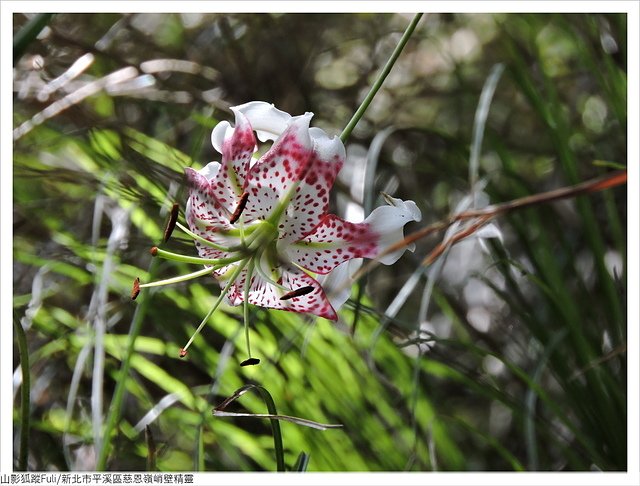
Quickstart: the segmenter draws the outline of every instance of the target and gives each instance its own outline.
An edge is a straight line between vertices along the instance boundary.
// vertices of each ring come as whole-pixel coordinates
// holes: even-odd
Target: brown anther
[[[313,292],[314,288],[313,286],[305,286],[300,288],[291,291],[287,293],[280,297],[280,300],[288,300],[297,297],[305,295],[310,293]]]
[[[132,289],[131,294],[131,299],[134,300],[136,299],[140,292],[140,280],[139,278],[135,278]]]
[[[187,354],[187,350],[183,348],[181,348],[179,354],[180,358],[184,358]]]
[[[240,363],[241,368],[242,367],[252,365],[257,365],[260,363],[260,359],[256,358],[249,358]]]
[[[150,249],[150,251],[151,255],[155,257],[157,255],[158,251],[158,247],[155,246]]]
[[[249,194],[248,192],[244,192],[241,196],[238,205],[228,221],[232,224],[234,224],[238,220],[242,213],[246,205],[248,200]]]
[[[163,242],[167,242],[171,236],[176,224],[178,216],[179,210],[179,203],[174,203],[171,210],[164,232],[163,237]]]

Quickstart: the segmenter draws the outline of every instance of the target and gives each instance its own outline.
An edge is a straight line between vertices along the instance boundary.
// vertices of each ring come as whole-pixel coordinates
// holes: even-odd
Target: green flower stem
[[[278,472],[285,472],[284,452],[281,428],[278,420],[270,419],[270,421],[272,428],[272,433],[274,441],[274,446],[276,458],[276,468]],[[269,414],[273,415],[277,415],[277,409],[274,401],[267,389],[261,386],[256,386],[255,388],[259,393],[264,402],[267,407]]]
[[[209,319],[217,309],[228,292],[230,288],[246,265],[247,263],[247,259],[238,265],[234,270],[227,283],[214,304],[202,321],[183,349],[184,353],[192,343],[195,338],[201,331],[204,326]]]
[[[227,416],[223,410],[231,403],[248,391],[253,390],[259,393],[267,408],[271,423],[274,442],[274,446],[276,458],[276,467],[278,472],[285,472],[284,453],[282,435],[278,418],[272,418],[278,416],[277,409],[274,401],[267,389],[260,385],[249,384],[243,386],[235,391],[233,395],[229,397],[221,404],[214,408],[213,413],[214,416]],[[258,414],[245,414],[251,416],[255,416]]]
[[[414,16],[412,21],[407,28],[398,44],[365,98],[358,109],[349,122],[339,137],[344,144],[354,128],[362,117],[380,88],[405,46],[414,31],[416,26],[423,14],[419,13]]]
[[[14,323],[15,333],[17,340],[22,375],[21,394],[20,421],[20,440],[17,471],[27,471],[28,453],[28,444],[30,424],[30,372],[28,346],[25,332],[20,321],[14,313]]]

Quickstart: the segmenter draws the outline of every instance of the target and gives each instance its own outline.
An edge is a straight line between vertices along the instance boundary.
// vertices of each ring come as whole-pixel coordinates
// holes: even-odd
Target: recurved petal
[[[209,163],[203,170],[199,172],[189,167],[185,168],[185,173],[189,190],[189,196],[185,213],[187,221],[190,226],[193,224],[198,226],[207,225],[224,225],[229,222],[225,215],[228,210],[216,197],[211,187],[211,182],[207,177],[218,173],[220,166],[218,163]]]
[[[222,166],[220,171],[217,176],[217,182],[224,182],[234,194],[238,195],[242,193],[251,158],[256,148],[256,141],[251,124],[242,112],[236,111],[236,126],[231,137],[227,138],[223,143],[222,150]]]
[[[256,132],[259,140],[263,142],[267,140],[276,140],[286,129],[291,117],[288,113],[277,109],[274,105],[260,101],[255,101],[236,106],[231,108],[234,113],[242,113],[249,121],[252,127]],[[214,147],[221,154],[224,140],[231,137],[234,129],[228,122],[224,121],[217,124],[212,133],[212,143]]]
[[[367,223],[373,232],[380,236],[377,245],[380,252],[404,239],[403,229],[406,224],[412,221],[420,221],[422,216],[420,211],[416,204],[412,201],[403,201],[399,199],[388,197],[389,205],[375,208],[369,216],[365,219],[364,223]],[[399,259],[406,249],[413,251],[415,247],[414,243],[383,256],[378,259],[381,263],[389,265],[393,263]]]

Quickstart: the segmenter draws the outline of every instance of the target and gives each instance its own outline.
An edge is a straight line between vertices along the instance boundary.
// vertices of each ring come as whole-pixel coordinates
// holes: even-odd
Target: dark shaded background
[[[384,317],[391,302],[438,238],[425,239],[393,267],[378,267],[369,275],[357,306],[358,288],[337,325],[279,312],[253,311],[254,344],[264,361],[255,369],[238,368],[245,352],[239,314],[229,307],[216,315],[186,362],[175,357],[219,289],[211,281],[152,294],[126,387],[122,419],[114,433],[107,468],[114,470],[273,470],[273,444],[267,422],[211,418],[209,409],[247,381],[259,382],[271,392],[281,413],[345,426],[342,431],[319,431],[283,424],[287,465],[292,465],[301,449],[311,454],[310,470],[626,470],[626,192],[623,188],[517,212],[499,220],[505,243],[468,240],[451,249],[424,314],[424,274],[400,311]],[[126,94],[108,83],[96,95],[67,106],[14,142],[14,306],[29,341],[32,393],[29,468],[43,470],[95,469],[97,448],[96,417],[107,415],[136,305],[128,300],[130,281],[149,267],[148,247],[157,243],[169,203],[186,200],[182,167],[218,159],[208,140],[216,121],[230,119],[228,107],[254,100],[267,101],[292,114],[314,111],[313,124],[338,135],[358,106],[413,16],[392,14],[59,14],[29,47],[14,69],[14,119],[16,128],[59,99],[128,65],[144,72],[143,62],[155,59],[188,60],[188,73],[166,61],[148,89],[134,84]],[[495,64],[504,66],[488,115],[480,162],[489,201],[495,203],[579,182],[626,165],[626,15],[430,14],[424,17],[383,87],[347,143],[349,159],[334,192],[334,210],[342,214],[348,201],[360,203],[358,171],[371,147],[380,148],[374,182],[365,192],[380,205],[380,190],[417,203],[425,216],[412,230],[446,217],[469,191],[469,148],[481,89]],[[88,52],[96,57],[89,69],[46,98],[46,85]],[[96,367],[98,327],[106,330],[104,364]],[[263,414],[264,405],[248,395],[237,408]],[[156,276],[175,275],[181,267],[164,262],[155,268]],[[171,249],[191,252],[191,242],[177,239]],[[14,16],[15,32],[26,23],[25,15]],[[150,409],[160,412],[158,419],[143,419]],[[17,397],[15,425],[21,424]]]

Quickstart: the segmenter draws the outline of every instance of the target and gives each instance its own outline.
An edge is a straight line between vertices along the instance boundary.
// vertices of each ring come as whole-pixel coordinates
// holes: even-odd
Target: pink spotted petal
[[[291,202],[290,207],[280,225],[280,238],[286,242],[294,242],[309,234],[319,225],[329,206],[329,192],[345,160],[345,149],[341,140],[337,137],[329,138],[323,130],[316,128],[311,128],[309,132],[314,144],[313,154],[307,171],[300,186]]]
[[[331,214],[323,216],[320,224],[315,228],[313,232],[295,243],[287,246],[283,243],[279,247],[279,252],[286,254],[291,261],[312,272],[326,274],[345,261],[355,258],[371,258],[380,252],[379,241],[379,235],[366,223],[351,223]]]
[[[225,236],[223,232],[233,227],[228,223],[228,213],[214,196],[207,176],[215,176],[220,167],[218,163],[211,163],[199,172],[189,168],[185,168],[189,190],[189,195],[185,213],[187,224],[190,230],[203,238],[216,244],[228,247],[239,244],[236,240]],[[195,245],[201,258],[220,258],[229,257],[227,253],[202,244],[196,240]],[[213,272],[217,274],[224,273],[224,269]]]
[[[326,296],[322,286],[310,276],[294,266],[288,265],[277,270],[281,276],[280,282],[283,287],[293,290],[310,286],[314,289],[307,294],[285,300],[280,299],[284,294],[283,290],[266,281],[258,274],[254,273],[249,294],[249,303],[263,307],[302,313],[308,313],[332,320],[337,320],[337,315]],[[245,268],[227,295],[228,302],[232,305],[238,305],[244,301],[244,287],[246,283],[247,272]]]
[[[220,167],[218,163],[210,163],[203,171],[199,172],[191,168],[186,168],[185,173],[189,190],[189,195],[185,212],[188,225],[193,232],[194,228],[204,231],[215,231],[219,228],[228,229],[230,226],[228,222],[229,212],[228,206],[223,204],[217,198],[211,186],[211,181],[205,176],[213,174],[213,178],[219,173]]]
[[[245,116],[240,112],[236,112],[236,126],[230,138],[224,140],[222,147],[222,162],[220,170],[211,181],[215,196],[222,204],[236,202],[244,191],[246,176],[248,172],[252,155],[256,147],[256,139],[251,125]]]
[[[289,126],[275,142],[268,152],[263,155],[259,161],[252,166],[249,172],[247,188],[249,197],[245,212],[248,221],[260,218],[267,217],[293,185],[305,175],[309,167],[313,152],[313,145],[309,133],[309,124],[312,116],[311,112],[307,114],[291,118]]]

